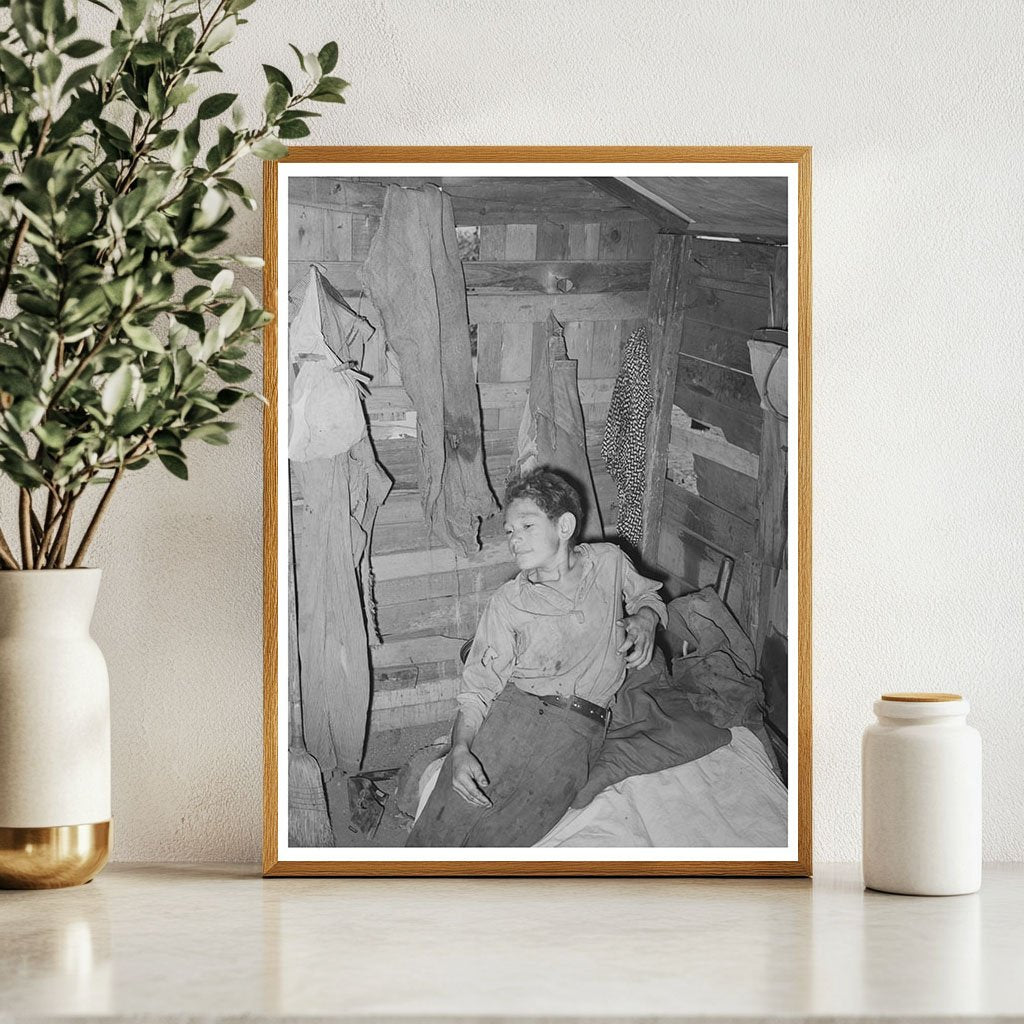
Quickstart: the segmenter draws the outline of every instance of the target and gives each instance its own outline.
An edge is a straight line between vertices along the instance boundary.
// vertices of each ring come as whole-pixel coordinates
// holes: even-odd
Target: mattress
[[[633,776],[601,791],[587,807],[569,811],[536,846],[555,847],[786,847],[788,792],[774,772],[760,741],[747,728],[734,726],[730,743],[696,760],[648,775]]]
[[[788,792],[773,770],[761,743],[747,727],[733,727],[731,742],[696,760],[657,772],[631,777],[602,790],[587,807],[568,811],[536,847],[786,847]],[[442,762],[439,758],[424,773],[418,811],[422,809],[436,781]]]

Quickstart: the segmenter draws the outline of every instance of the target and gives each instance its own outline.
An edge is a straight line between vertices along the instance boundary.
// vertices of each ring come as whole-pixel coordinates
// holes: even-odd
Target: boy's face
[[[563,557],[575,524],[571,515],[567,513],[553,521],[531,498],[517,498],[510,503],[505,512],[505,531],[510,550],[520,570],[543,568],[552,569],[558,567]]]

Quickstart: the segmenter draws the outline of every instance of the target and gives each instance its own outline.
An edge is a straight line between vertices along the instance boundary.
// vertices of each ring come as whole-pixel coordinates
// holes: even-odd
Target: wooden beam
[[[755,455],[760,452],[762,423],[759,410],[749,411],[719,401],[703,392],[694,390],[682,383],[677,383],[675,388],[674,403],[693,420],[719,428],[730,444],[740,447]]]
[[[467,295],[469,322],[478,324],[491,322],[512,323],[532,323],[545,321],[549,313],[553,313],[560,322],[573,321],[620,320],[644,316],[648,307],[647,291],[625,291],[594,294],[560,293],[533,295],[526,293],[512,293],[500,295]]]
[[[477,594],[484,592],[489,593],[515,576],[518,570],[509,556],[505,562],[454,572],[443,572],[378,581],[375,587],[375,596],[379,612],[390,606],[423,600],[436,600]],[[376,563],[378,556],[374,556],[371,562]],[[504,546],[504,538],[499,542]]]
[[[686,302],[686,286],[685,263],[689,243],[683,236],[663,235],[657,238],[651,276],[648,323],[651,376],[654,393],[653,406],[647,422],[647,447],[645,471],[645,493],[648,499],[643,512],[642,529],[642,557],[651,564],[656,560],[664,495],[666,463],[679,350]]]
[[[757,480],[759,457],[743,448],[731,444],[722,436],[708,430],[694,428],[691,424],[691,417],[674,405],[671,420],[670,449],[675,449],[680,457],[688,454],[691,460],[696,454]]]
[[[654,222],[666,232],[680,234],[687,232],[690,228],[690,220],[671,211],[617,178],[586,178],[588,183],[627,205]]]
[[[750,633],[759,659],[768,629],[771,598],[781,573],[785,571],[788,533],[787,499],[788,485],[787,448],[787,422],[767,409],[764,413],[764,425],[757,492],[757,530],[748,586],[749,599]]]
[[[541,224],[547,222],[565,225],[574,223],[637,219],[640,215],[630,204],[610,198],[603,190],[595,189],[579,178],[455,178],[441,176],[429,178],[317,178],[311,195],[308,188],[300,186],[295,195],[303,203],[360,215],[380,216],[387,184],[420,185],[428,181],[441,186],[451,197],[456,225],[475,226],[487,224]]]
[[[370,649],[370,656],[375,672],[389,667],[417,665],[457,659],[464,640],[436,635],[409,640],[389,642]]]
[[[752,524],[667,480],[665,487],[665,498],[663,518],[663,529],[681,534],[691,535],[738,560],[742,555],[750,553],[754,547],[755,531]]]
[[[692,280],[687,299],[687,319],[728,328],[750,334],[759,329],[771,326],[772,313],[767,289],[762,295],[749,295],[734,291],[720,285],[709,287]]]
[[[775,268],[779,246],[775,245],[729,242],[711,238],[695,238],[690,253],[689,263],[693,277],[705,276],[727,281],[766,285]]]
[[[785,230],[768,223],[760,224],[736,219],[724,218],[720,221],[704,223],[695,222],[688,227],[691,234],[705,236],[710,236],[714,239],[734,238],[743,243],[772,244],[786,244],[787,234]]]
[[[748,345],[750,333],[688,319],[684,325],[681,347],[681,354],[750,374],[751,370],[750,351]]]
[[[758,415],[760,410],[760,397],[750,369],[738,370],[681,353],[678,362],[676,389],[683,388],[699,393],[754,416]]]
[[[698,492],[701,497],[752,525],[757,521],[757,493],[758,483],[748,476],[734,471],[700,456],[694,456]]]
[[[520,413],[529,392],[529,380],[478,384],[481,408],[488,409],[514,408]],[[405,389],[399,386],[386,386],[373,389],[366,399],[365,406],[368,412],[394,412],[413,409],[412,401]],[[614,385],[614,378],[594,378],[578,381],[581,404],[599,404],[609,402]]]

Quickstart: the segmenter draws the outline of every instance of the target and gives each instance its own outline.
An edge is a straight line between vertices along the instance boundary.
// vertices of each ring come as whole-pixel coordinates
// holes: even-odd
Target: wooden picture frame
[[[264,165],[264,305],[276,316],[265,332],[264,379],[264,876],[809,876],[811,872],[811,152],[809,147],[293,147],[283,161]],[[550,308],[575,326],[568,355],[606,368],[597,376],[578,370],[588,438],[602,418],[629,329],[642,323],[648,332],[654,405],[648,420],[642,543],[634,551],[644,570],[654,566],[674,593],[714,583],[730,609],[753,639],[768,710],[758,755],[789,781],[779,810],[786,839],[771,846],[532,847],[413,850],[375,846],[350,822],[352,842],[314,845],[289,845],[289,822],[336,806],[348,792],[348,814],[380,798],[382,781],[365,762],[355,775],[317,777],[302,746],[315,711],[300,687],[289,696],[289,649],[295,662],[300,642],[287,636],[287,576],[291,571],[287,443],[289,298],[297,309],[305,301],[290,284],[328,281],[358,315],[372,318],[358,266],[379,223],[381,201],[389,183],[439,189],[454,197],[455,221],[469,247],[462,263],[472,324],[476,315],[474,363],[481,401],[483,441],[513,433],[529,384],[529,343]],[[397,723],[395,735],[443,704],[449,713],[457,678],[450,645],[435,646],[448,660],[409,662],[414,682],[371,654],[372,684],[387,702],[367,713],[367,722]],[[394,518],[378,530],[391,537],[389,554],[377,556],[377,586],[430,592],[426,576],[402,576],[402,566],[444,565],[457,588],[466,577],[464,556],[440,556],[429,526]],[[446,610],[402,620],[384,640],[409,660],[429,649],[422,630]],[[382,344],[375,365],[384,407],[393,395],[408,405]],[[750,340],[774,355],[766,374],[742,362]],[[787,650],[795,629],[797,664],[769,662],[769,640]],[[394,544],[426,530],[428,551],[394,551]],[[494,356],[495,337],[520,339],[519,355]],[[541,193],[550,206],[527,222],[523,204]],[[404,468],[407,491],[393,501],[409,515],[416,502]],[[795,580],[788,574],[790,533],[797,534]],[[461,616],[465,603],[458,588],[445,605]],[[398,449],[397,441],[380,441],[373,425],[374,451]],[[796,440],[785,427],[796,394]],[[494,574],[482,570],[474,579],[493,588]],[[780,355],[788,371],[772,379]],[[420,692],[437,701],[410,705]],[[601,295],[617,279],[625,290]],[[782,387],[786,414],[774,404]],[[795,319],[796,346],[787,346]]]

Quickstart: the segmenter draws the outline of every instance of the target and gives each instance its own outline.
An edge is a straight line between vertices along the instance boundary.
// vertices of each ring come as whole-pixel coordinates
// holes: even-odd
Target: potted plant
[[[338,47],[330,42],[316,54],[301,54],[295,83],[277,68],[264,65],[268,86],[259,116],[250,123],[235,94],[200,90],[200,76],[219,72],[214,55],[231,42],[250,0],[123,0],[108,10],[113,24],[106,44],[84,36],[61,0],[0,0],[0,473],[16,499],[2,504],[17,511],[0,525],[0,886],[47,887],[85,882],[105,864],[109,846],[109,703],[105,663],[88,632],[101,570],[86,567],[90,546],[125,475],[153,463],[186,480],[188,443],[228,444],[231,408],[250,396],[244,357],[270,317],[251,293],[235,286],[231,265],[261,266],[259,258],[221,253],[237,205],[255,210],[256,202],[232,173],[242,159],[285,156],[284,140],[307,136],[311,104],[341,102],[346,83],[333,75]]]

